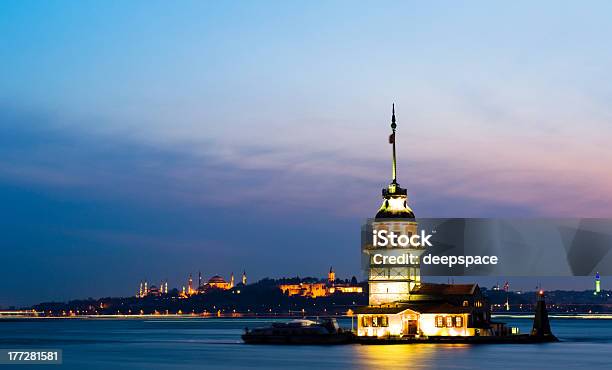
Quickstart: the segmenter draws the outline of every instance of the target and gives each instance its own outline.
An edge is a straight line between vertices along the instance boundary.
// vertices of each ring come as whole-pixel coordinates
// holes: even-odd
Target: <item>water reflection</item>
[[[467,344],[399,344],[395,345],[369,345],[355,346],[355,367],[362,369],[400,368],[423,369],[435,369],[439,368],[441,363],[448,362],[452,366],[454,361],[466,356],[473,347]]]
[[[54,320],[0,321],[0,348],[61,348],[64,352],[64,364],[60,368],[68,370],[100,370],[117,369],[134,370],[160,368],[165,370],[204,369],[237,370],[282,369],[302,370],[395,369],[463,369],[488,368],[511,370],[537,369],[542,370],[577,370],[610,368],[610,350],[612,342],[612,320],[555,320],[552,327],[563,342],[528,345],[407,344],[389,345],[289,346],[258,346],[242,344],[240,338],[243,328],[269,325],[267,320],[218,319],[178,320]],[[508,324],[528,331],[532,320],[508,319]],[[350,328],[350,321],[345,321],[342,326]]]

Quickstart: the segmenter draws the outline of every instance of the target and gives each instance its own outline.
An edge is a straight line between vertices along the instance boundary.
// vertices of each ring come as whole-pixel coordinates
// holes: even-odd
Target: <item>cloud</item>
[[[70,191],[85,197],[104,199],[127,199],[131,202],[150,205],[183,204],[181,206],[249,208],[249,204],[262,206],[260,212],[294,213],[296,209],[311,212],[328,212],[337,217],[359,218],[369,216],[378,206],[380,188],[388,182],[390,165],[388,145],[383,141],[371,144],[373,151],[361,144],[356,147],[349,145],[352,136],[345,135],[343,145],[319,149],[309,144],[284,146],[266,142],[230,144],[222,140],[202,139],[184,143],[179,140],[164,142],[114,133],[90,132],[73,128],[69,131],[40,115],[35,119],[14,116],[2,128],[3,145],[0,149],[0,177],[5,181],[49,188],[61,192]],[[612,183],[612,176],[601,168],[602,160],[612,157],[607,147],[588,145],[571,137],[516,134],[494,137],[479,137],[467,132],[454,137],[430,136],[418,133],[399,140],[399,181],[408,190],[418,214],[432,216],[440,215],[505,216],[498,209],[514,208],[513,216],[528,215],[605,216],[612,199],[607,190]],[[447,205],[441,204],[440,199],[448,199]],[[361,134],[356,134],[356,141],[361,142]]]

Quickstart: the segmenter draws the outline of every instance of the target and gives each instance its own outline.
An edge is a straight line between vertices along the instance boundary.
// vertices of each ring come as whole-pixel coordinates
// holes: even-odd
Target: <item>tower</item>
[[[551,333],[550,323],[546,307],[543,289],[537,293],[537,300],[535,314],[531,336],[544,337],[548,337],[552,339],[556,340],[556,337]]]
[[[145,279],[144,284],[144,289],[143,293],[145,297],[148,293],[148,283]]]
[[[509,293],[508,295],[509,289],[509,283],[507,280],[504,285],[503,289],[506,293],[506,298],[505,307],[506,311],[508,311],[510,310],[509,299]]]
[[[193,282],[192,275],[190,272],[188,279],[188,287],[187,294],[189,295],[193,294]]]
[[[230,284],[229,288],[233,288],[234,287],[234,283],[235,281],[233,272],[232,271],[230,278]]]
[[[420,283],[420,268],[419,259],[424,250],[423,248],[410,246],[406,247],[395,247],[388,245],[384,247],[374,246],[373,239],[370,244],[364,246],[366,253],[370,255],[370,265],[368,273],[369,295],[369,305],[378,305],[408,300],[412,289]],[[392,146],[392,179],[389,185],[382,189],[383,202],[371,224],[372,232],[384,231],[410,237],[417,233],[417,224],[414,213],[408,205],[407,190],[401,187],[397,180],[396,131],[397,124],[393,105],[392,109],[391,126],[392,131],[388,141]],[[410,254],[416,258],[403,264],[386,265],[380,264],[373,265],[371,257],[378,252],[389,255]]]
[[[330,269],[328,273],[328,281],[329,285],[333,285],[336,279],[334,269],[333,271],[333,267],[330,267]]]
[[[202,288],[202,275],[200,270],[198,273],[198,290]]]
[[[141,281],[140,283],[138,297],[142,298],[143,296],[143,282]]]
[[[594,293],[595,295],[600,294],[601,290],[600,279],[600,275],[598,271],[595,276],[595,289]]]
[[[242,279],[241,280],[242,284],[246,286],[247,284],[247,278],[246,273],[243,269]]]

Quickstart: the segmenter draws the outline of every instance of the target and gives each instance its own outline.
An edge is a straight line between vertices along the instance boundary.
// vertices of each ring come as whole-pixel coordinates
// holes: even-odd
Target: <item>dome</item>
[[[216,275],[212,277],[208,280],[208,283],[226,283],[226,281],[220,276]]]

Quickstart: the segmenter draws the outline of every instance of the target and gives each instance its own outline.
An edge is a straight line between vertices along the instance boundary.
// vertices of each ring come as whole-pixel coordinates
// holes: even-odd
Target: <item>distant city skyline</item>
[[[391,178],[388,120],[394,102],[398,121],[398,180],[405,188],[417,217],[611,217],[612,189],[611,106],[611,3],[514,2],[510,4],[467,2],[450,10],[449,4],[322,2],[247,2],[223,3],[140,1],[121,3],[19,1],[0,3],[0,61],[0,201],[5,211],[0,218],[2,260],[0,306],[25,305],[43,301],[133,294],[135,284],[145,278],[176,282],[199,270],[208,276],[248,271],[251,281],[266,277],[324,275],[331,264],[339,276],[359,275],[360,225],[380,207],[380,190]],[[549,278],[548,288],[591,289],[592,278]],[[521,278],[525,289],[544,279]]]

